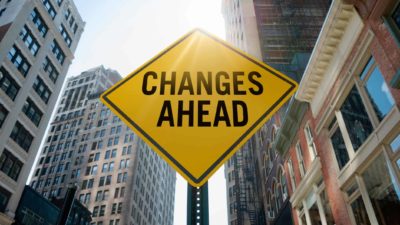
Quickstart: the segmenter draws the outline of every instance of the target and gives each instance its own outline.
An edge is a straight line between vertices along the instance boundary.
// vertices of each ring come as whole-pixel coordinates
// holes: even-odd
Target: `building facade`
[[[400,194],[400,87],[399,83],[400,63],[400,1],[348,1],[334,0],[300,85],[295,102],[287,109],[293,119],[284,121],[277,136],[276,147],[283,157],[285,172],[289,185],[290,201],[293,206],[292,214],[296,225],[324,224],[351,225],[366,224],[400,224]]]
[[[75,50],[79,41],[85,25],[73,2],[69,0],[48,0],[42,1],[13,0],[0,2],[0,129],[0,224],[11,224],[21,195],[37,154],[40,144],[65,78],[67,70],[73,59]]]
[[[89,225],[91,220],[91,212],[78,201],[74,200],[70,206],[71,207],[66,206],[66,202],[65,199],[52,199],[55,201],[51,202],[33,189],[29,186],[25,186],[22,196],[16,211],[15,221],[12,225],[37,225],[41,224],[52,225],[56,225],[61,223],[61,217],[64,209],[68,216],[65,222],[66,225],[73,225],[77,224],[82,225]]]
[[[223,5],[223,11],[226,26],[227,40],[237,47],[258,58],[274,68],[296,80],[300,81],[317,38],[331,1],[299,1],[293,0],[287,1],[265,0],[224,0]],[[247,145],[234,156],[225,166],[228,194],[228,217],[231,224],[292,224],[291,209],[282,159],[274,147],[275,138],[282,122],[286,116],[286,110],[292,101],[286,104],[252,137]],[[239,158],[247,158],[247,163],[238,164],[234,162],[241,162],[237,158],[239,154],[244,155]],[[256,201],[246,202],[251,196],[257,196]],[[247,195],[247,198],[236,197],[240,195]],[[235,173],[239,174],[237,179],[235,179]],[[256,208],[255,212],[247,210]],[[240,194],[244,189],[246,194]],[[242,177],[245,183],[241,181]]]
[[[120,75],[115,71],[99,66],[68,79],[55,115],[55,119],[51,124],[35,171],[32,179],[31,186],[47,198],[58,198],[64,195],[66,184],[75,184],[79,187],[77,193],[78,200],[92,212],[92,225],[153,224],[172,224],[173,220],[174,195],[175,189],[175,172],[146,145],[116,116],[104,105],[100,102],[99,95],[121,79]]]

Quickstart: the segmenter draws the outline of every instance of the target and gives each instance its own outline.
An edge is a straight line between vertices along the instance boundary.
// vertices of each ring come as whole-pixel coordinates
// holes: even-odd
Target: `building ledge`
[[[339,73],[357,38],[363,27],[363,24],[361,19],[352,5],[343,3],[341,0],[334,0],[330,8],[307,66],[299,86],[296,96],[298,100],[309,102],[311,106],[314,115],[316,115],[322,106],[322,99],[324,99],[329,92],[328,91]]]
[[[292,141],[295,136],[303,118],[307,108],[307,103],[298,101],[294,98],[292,98],[289,104],[286,112],[284,116],[283,121],[278,133],[274,142],[273,149],[276,149],[278,153],[282,156],[286,154],[291,145]]]
[[[291,204],[292,202],[292,207],[296,207],[298,206],[313,187],[313,183],[317,182],[318,180],[322,175],[321,165],[320,158],[317,156],[313,161],[310,167],[303,178],[302,179],[298,186],[292,194],[290,200]]]

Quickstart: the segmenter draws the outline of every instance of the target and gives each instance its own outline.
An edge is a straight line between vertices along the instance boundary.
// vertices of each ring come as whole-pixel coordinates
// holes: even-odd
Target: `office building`
[[[9,0],[0,2],[0,128],[0,224],[11,224],[21,195],[35,159],[45,131],[65,78],[68,69],[74,57],[74,53],[79,41],[85,25],[72,0],[47,0],[39,1],[17,0]]]
[[[14,225],[36,225],[40,224],[53,225],[64,224],[69,225],[73,225],[77,224],[82,225],[89,225],[91,220],[91,212],[78,201],[66,198],[60,199],[52,199],[53,201],[48,200],[29,186],[25,186],[22,196],[16,211],[15,221]],[[73,198],[73,194],[67,197]],[[63,218],[67,214],[67,218]],[[74,194],[75,190],[72,191]]]
[[[116,71],[99,66],[84,72],[77,76],[69,78],[56,111],[55,117],[50,126],[32,181],[31,186],[44,196],[48,198],[58,198],[64,195],[66,185],[73,184],[78,185],[77,199],[92,212],[92,225],[151,224],[173,224],[174,195],[175,189],[175,172],[156,154],[142,141],[116,116],[104,105],[100,101],[99,97],[104,91],[121,79],[120,75]]]

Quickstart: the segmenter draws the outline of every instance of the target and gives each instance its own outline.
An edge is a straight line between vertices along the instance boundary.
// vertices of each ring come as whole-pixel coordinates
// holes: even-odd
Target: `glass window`
[[[299,163],[299,168],[301,177],[303,177],[305,174],[305,170],[306,172],[305,168],[303,156],[302,151],[300,144],[301,143],[297,143],[296,146],[296,153]]]
[[[39,43],[33,35],[30,29],[25,25],[24,26],[19,34],[20,36],[20,37],[26,46],[35,57],[40,47]]]
[[[369,220],[367,212],[363,201],[361,196],[358,197],[358,198],[351,203],[351,208],[357,225],[371,225]]]
[[[400,135],[396,135],[398,136],[390,143],[390,146],[393,152],[396,152],[400,150]]]
[[[64,25],[61,24],[61,26],[59,28],[61,34],[68,47],[71,47],[72,41],[72,40],[66,29],[65,29]]]
[[[47,25],[44,22],[44,21],[40,15],[36,8],[32,11],[31,16],[32,21],[38,29],[39,32],[41,33],[42,37],[45,37],[46,33],[47,33],[48,29]]]
[[[384,79],[383,76],[378,67],[374,62],[374,59],[371,57],[367,65],[366,69],[369,69],[373,71],[364,71],[362,77],[363,80],[364,74],[371,73],[366,79],[364,86],[370,99],[375,112],[379,120],[382,121],[383,119],[392,108],[394,104],[394,100]],[[371,69],[370,67],[371,63],[374,64]]]
[[[0,127],[1,127],[6,118],[8,114],[8,110],[1,104],[0,105]]]
[[[309,150],[311,154],[311,159],[314,159],[317,155],[316,149],[312,132],[310,127],[309,124],[307,124],[304,129],[305,134],[307,143],[308,145]]]
[[[7,96],[8,96],[13,100],[14,100],[19,91],[20,87],[7,71],[6,71],[4,67],[1,67],[0,70],[0,87],[4,92]]]
[[[47,103],[50,98],[51,94],[51,92],[47,85],[44,82],[38,75],[33,85],[33,88],[35,91],[44,102]]]
[[[5,149],[4,149],[2,154],[0,157],[0,170],[5,174],[11,178],[16,181],[18,178],[18,177],[23,165],[24,164],[8,151]]]
[[[56,15],[56,12],[52,4],[51,4],[49,0],[43,0],[43,3],[48,12],[52,19],[54,19]]]
[[[340,169],[341,169],[346,165],[349,160],[349,156],[344,142],[342,134],[339,128],[337,126],[336,130],[331,137],[331,141],[334,151],[337,161],[339,168]]]
[[[294,175],[293,164],[291,159],[289,159],[288,164],[289,174],[291,181],[292,192],[294,192],[296,188],[296,184]]]
[[[10,198],[11,198],[11,193],[2,187],[0,185],[0,212],[5,212],[6,207]]]
[[[400,158],[399,158],[396,163],[397,163],[397,166],[400,171]]]
[[[28,73],[31,66],[26,57],[22,54],[21,50],[14,45],[13,46],[8,53],[8,57],[10,61],[14,64],[18,71],[20,71],[25,78]]]
[[[389,165],[384,156],[382,152],[372,163],[368,168],[362,175],[365,184],[372,204],[377,218],[380,224],[400,224],[400,218],[399,214],[400,210],[400,196],[399,187],[391,174],[389,170]]]
[[[326,190],[324,189],[320,194],[321,201],[324,211],[327,224],[328,225],[334,225],[336,224],[334,220],[331,208],[329,202]]]
[[[347,97],[340,109],[349,135],[352,143],[353,148],[356,152],[360,146],[361,146],[371,133],[373,130],[373,128],[365,108],[361,99],[361,97],[356,87],[354,86]]]
[[[54,65],[46,55],[44,62],[43,63],[43,69],[48,75],[50,79],[53,83],[56,83],[57,79],[59,75],[59,73],[56,69]]]
[[[28,151],[30,147],[33,140],[33,136],[29,133],[29,131],[24,128],[22,124],[21,124],[17,121],[10,135],[11,139],[13,139],[20,147],[26,151]]]
[[[63,65],[65,59],[65,55],[58,43],[54,40],[53,41],[51,47],[52,51],[58,62],[62,65]]]
[[[25,103],[22,109],[22,110],[29,119],[37,126],[39,126],[40,121],[43,114],[33,101],[29,98],[28,98]]]
[[[310,217],[311,223],[311,224],[315,225],[314,224],[318,225],[316,224],[322,224],[321,216],[320,216],[318,207],[316,202],[314,202],[314,204],[308,209]]]

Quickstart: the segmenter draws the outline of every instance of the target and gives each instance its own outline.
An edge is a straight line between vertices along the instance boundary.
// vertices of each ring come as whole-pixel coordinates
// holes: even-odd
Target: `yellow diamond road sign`
[[[289,78],[261,62],[221,40],[199,29],[195,29],[184,36],[132,73],[109,89],[101,97],[103,102],[172,166],[193,186],[200,186],[256,132],[293,94],[297,88],[297,84]]]

